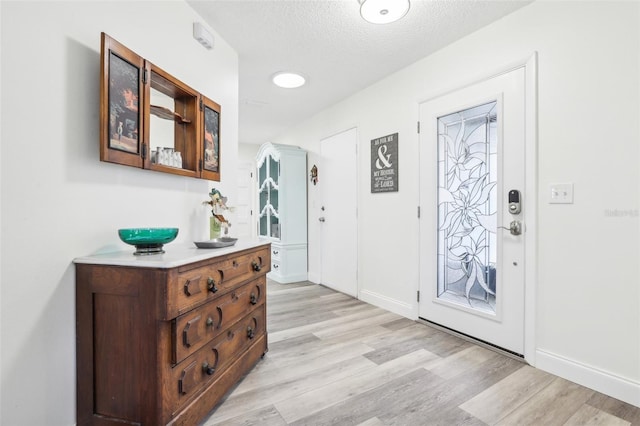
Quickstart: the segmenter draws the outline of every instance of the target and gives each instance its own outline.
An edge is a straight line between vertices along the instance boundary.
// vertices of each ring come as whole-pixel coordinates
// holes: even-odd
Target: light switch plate
[[[559,183],[557,184],[551,184],[549,188],[549,204],[573,204],[573,183]]]

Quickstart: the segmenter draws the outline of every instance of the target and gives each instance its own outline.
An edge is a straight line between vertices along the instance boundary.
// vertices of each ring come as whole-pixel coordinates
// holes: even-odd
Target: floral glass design
[[[497,101],[438,117],[438,278],[437,295],[438,299],[462,305],[490,314],[495,314],[497,241],[496,242],[497,208],[496,184],[498,176]]]

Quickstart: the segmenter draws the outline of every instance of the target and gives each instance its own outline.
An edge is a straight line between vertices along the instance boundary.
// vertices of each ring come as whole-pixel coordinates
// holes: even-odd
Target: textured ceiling
[[[259,144],[272,140],[288,128],[312,116],[316,113],[410,64],[530,3],[533,0],[412,0],[409,12],[402,20],[390,24],[376,25],[368,23],[359,16],[359,4],[357,0],[190,0],[186,1],[239,53],[239,143]],[[307,85],[297,89],[281,89],[271,84],[271,75],[282,70],[299,72],[307,78]]]

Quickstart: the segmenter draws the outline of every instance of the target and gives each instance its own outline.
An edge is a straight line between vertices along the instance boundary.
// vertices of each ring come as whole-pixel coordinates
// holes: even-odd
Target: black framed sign
[[[398,133],[394,133],[386,136],[371,140],[371,193],[390,192],[398,192]]]

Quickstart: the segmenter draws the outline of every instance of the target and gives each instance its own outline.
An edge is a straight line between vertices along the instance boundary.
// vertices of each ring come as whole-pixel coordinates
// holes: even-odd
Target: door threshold
[[[475,344],[521,362],[528,364],[523,355],[509,350],[493,344],[458,331],[434,322],[433,322],[420,317],[415,321],[444,332]]]

